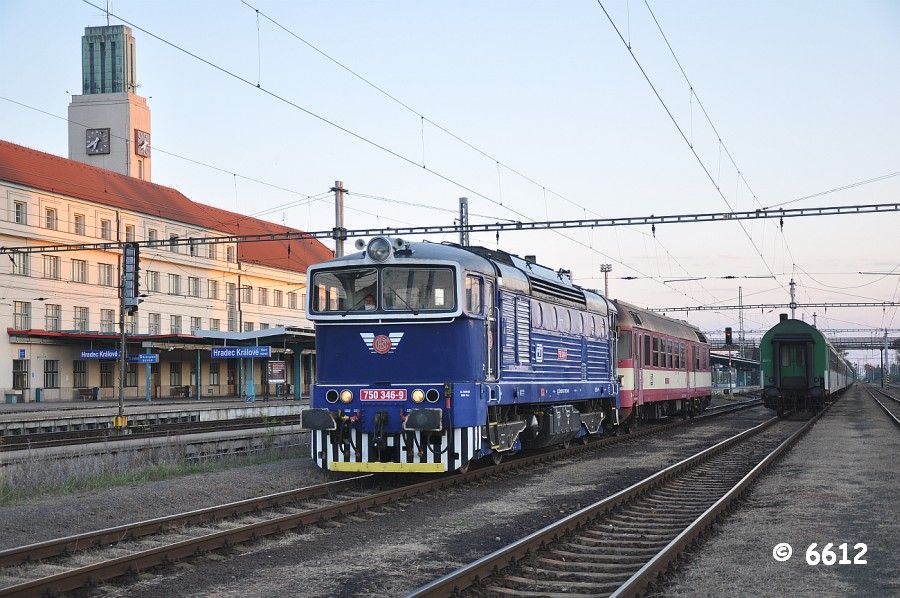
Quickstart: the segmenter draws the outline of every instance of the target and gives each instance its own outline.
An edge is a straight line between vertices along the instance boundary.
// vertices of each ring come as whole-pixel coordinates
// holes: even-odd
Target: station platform
[[[177,423],[200,422],[299,415],[308,402],[285,399],[259,400],[249,403],[236,397],[231,400],[200,401],[180,400],[148,403],[144,401],[125,401],[125,412],[131,425],[153,425]],[[21,403],[0,405],[0,437],[27,434],[40,434],[112,427],[112,417],[118,415],[118,403],[110,401],[100,401],[89,404],[69,403]]]

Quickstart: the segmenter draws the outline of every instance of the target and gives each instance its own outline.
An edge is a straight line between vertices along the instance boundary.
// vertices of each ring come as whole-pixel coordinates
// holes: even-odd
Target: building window
[[[179,241],[179,235],[173,233],[169,235],[169,248],[170,252],[175,253],[179,253],[178,239]]]
[[[59,360],[44,360],[44,388],[54,389],[59,388]]]
[[[254,323],[252,322],[244,322],[243,325],[243,331],[245,332],[249,332],[254,330]]]
[[[29,388],[29,365],[30,361],[26,359],[21,359],[17,360],[13,360],[13,389],[25,389]]]
[[[252,294],[253,288],[252,286],[241,287],[241,301],[245,304],[253,304],[253,298]]]
[[[229,263],[235,263],[235,250],[234,246],[226,246],[226,261]]]
[[[268,289],[261,287],[258,289],[259,305],[266,306],[268,305]]]
[[[85,283],[87,282],[87,264],[86,260],[72,259],[72,279],[74,282]]]
[[[125,225],[125,242],[135,242],[135,225]]]
[[[54,208],[45,208],[45,228],[52,230],[57,230],[58,226],[58,211]]]
[[[107,240],[111,240],[111,221],[106,219],[101,219],[100,224],[100,235],[102,239]]]
[[[220,386],[220,365],[217,361],[209,364],[209,384],[213,386]]]
[[[212,280],[208,280],[208,299],[218,300],[218,281]]]
[[[25,202],[15,201],[14,204],[14,222],[18,224],[27,225],[27,205]]]
[[[11,274],[25,276],[30,276],[30,255],[23,253],[12,253],[14,254],[9,254],[12,261]]]
[[[158,313],[150,313],[148,317],[148,334],[153,335],[157,335],[161,334],[160,327],[161,329],[161,315]]]
[[[53,279],[60,279],[60,260],[59,256],[44,255],[44,278]]]
[[[137,315],[134,313],[127,315],[125,321],[127,334],[137,334]]]
[[[297,294],[294,292],[287,292],[288,304],[288,309],[297,309]]]
[[[215,331],[219,331],[220,329],[220,319],[215,318],[211,318],[209,322],[209,324],[210,330]]]
[[[189,245],[189,255],[193,257],[197,257],[198,255],[198,247],[194,240],[192,239],[191,238]]]
[[[270,325],[267,323],[260,322],[259,329],[261,330],[265,330],[269,329]]]
[[[74,214],[74,233],[78,235],[86,235],[85,217],[83,214]]]
[[[283,307],[283,292],[279,290],[275,290],[273,293],[273,305],[280,308]]]
[[[55,304],[46,304],[45,321],[45,327],[47,331],[59,331],[61,328],[61,305]]]
[[[158,231],[155,229],[148,229],[147,234],[147,240],[150,241],[154,241],[158,240]]]
[[[85,388],[88,386],[87,381],[87,362],[83,360],[73,360],[73,388]]]
[[[174,274],[168,274],[169,286],[169,291],[168,291],[170,295],[180,295],[180,275]]]
[[[125,387],[136,387],[137,385],[138,374],[137,372],[138,364],[134,363],[127,364]]]
[[[139,180],[144,180],[144,166],[143,161],[142,159],[138,159],[138,176]]]
[[[14,310],[14,328],[18,330],[26,330],[31,328],[31,302],[15,301],[13,302]]]
[[[171,334],[180,334],[182,326],[182,316],[178,315],[170,315],[170,330]]]
[[[100,361],[100,387],[106,388],[110,388],[114,386],[114,370],[115,362],[111,361]]]
[[[159,292],[159,271],[153,271],[147,270],[145,280],[148,292]]]
[[[189,296],[194,297],[200,297],[200,279],[196,277],[188,277],[188,284],[189,282],[188,292]]]
[[[102,264],[98,264],[98,284],[102,286],[113,286],[113,266],[110,264],[104,264],[100,263]]]
[[[87,331],[89,326],[89,307],[84,307],[74,306],[74,329],[77,331]]]
[[[200,317],[191,317],[190,321],[191,323],[191,332],[194,333],[194,332],[202,329],[202,321]]]
[[[114,310],[110,309],[101,309],[101,333],[114,333]]]
[[[182,378],[182,366],[181,362],[171,362],[170,365],[170,386],[180,386]]]
[[[217,259],[217,245],[213,243],[207,244],[208,256],[209,259],[213,260]]]

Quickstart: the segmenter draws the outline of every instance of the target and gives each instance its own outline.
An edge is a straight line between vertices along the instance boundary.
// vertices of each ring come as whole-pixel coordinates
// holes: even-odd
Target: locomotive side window
[[[673,368],[674,366],[673,342],[670,338],[667,342],[667,351],[668,359],[667,357],[668,368]]]
[[[470,313],[478,315],[482,313],[482,280],[480,276],[468,275],[465,278],[465,285],[464,289],[465,297],[465,310]]]
[[[552,306],[548,305],[544,313],[545,317],[545,328],[549,330],[557,330],[558,322],[558,310],[556,306]]]
[[[543,324],[543,306],[540,302],[536,300],[531,300],[531,312],[532,328],[541,328]]]
[[[598,337],[599,335],[597,328],[597,321],[596,316],[591,315],[587,319],[586,325],[588,326],[587,335],[591,337]]]
[[[655,336],[652,337],[653,349],[653,361],[652,365],[655,367],[659,367],[659,338]]]
[[[648,334],[644,334],[643,339],[644,366],[651,366],[651,358],[652,354],[651,349],[651,338]]]
[[[341,311],[364,311],[376,309],[377,291],[377,271],[373,268],[364,268],[360,269],[346,269],[330,271],[321,271],[314,274],[313,285],[316,290],[313,296],[313,310],[318,312]]]
[[[419,311],[452,311],[455,307],[455,295],[452,269],[446,268],[432,268],[422,267],[414,268],[386,267],[382,272],[382,308],[389,311],[410,311],[415,314]],[[481,295],[479,287],[478,299],[480,308]]]
[[[559,330],[564,333],[569,333],[571,330],[571,314],[570,310],[563,308],[559,308]]]
[[[572,320],[572,332],[575,334],[581,335],[584,329],[583,314],[580,312],[574,312]]]

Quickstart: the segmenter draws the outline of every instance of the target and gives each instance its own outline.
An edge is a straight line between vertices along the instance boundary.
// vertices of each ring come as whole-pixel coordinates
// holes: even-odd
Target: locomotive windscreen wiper
[[[413,315],[418,315],[418,310],[412,307],[397,291],[397,290],[390,286],[390,289],[396,297],[400,299],[405,306],[410,309]]]
[[[365,301],[366,297],[367,296],[364,296],[359,300],[352,306],[341,313],[341,316],[344,317],[350,313],[348,312],[354,311]]]

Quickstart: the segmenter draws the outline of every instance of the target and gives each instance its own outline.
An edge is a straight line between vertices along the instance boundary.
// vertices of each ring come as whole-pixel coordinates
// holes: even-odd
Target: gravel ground
[[[669,596],[757,595],[762,590],[769,595],[814,596],[900,596],[900,525],[896,516],[900,508],[900,468],[896,465],[900,449],[900,434],[865,391],[857,387],[848,392],[796,446],[793,450],[758,482],[737,510],[722,522],[712,537],[693,553],[664,592]],[[858,541],[868,544],[867,565],[807,565],[805,555],[808,547],[815,542],[820,550],[827,543],[848,543],[848,558],[853,561]],[[793,557],[787,562],[775,562],[772,554],[775,544],[787,541],[793,548]]]
[[[318,596],[398,595],[507,544],[560,517],[623,488],[676,461],[769,417],[767,409],[754,408],[729,416],[695,424],[672,433],[606,449],[593,458],[577,458],[528,473],[446,491],[442,496],[427,496],[400,506],[377,510],[327,527],[313,528],[236,549],[232,554],[202,557],[155,575],[143,575],[137,583],[123,587],[107,586],[97,591],[105,595],[150,596],[187,596],[204,595],[252,597],[277,595]]]

